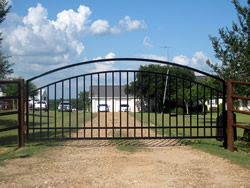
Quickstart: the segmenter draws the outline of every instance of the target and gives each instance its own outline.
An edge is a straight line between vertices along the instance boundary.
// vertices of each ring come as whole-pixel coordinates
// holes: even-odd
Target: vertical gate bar
[[[112,124],[113,128],[112,126],[113,129],[112,132],[113,130],[112,135],[113,139],[114,137],[114,72],[112,72]]]
[[[158,87],[157,82],[157,76],[155,72],[155,137],[157,137],[157,85]]]
[[[182,87],[183,85],[182,90],[183,104],[183,135],[185,138],[185,115],[184,111],[185,107],[185,98],[184,94],[185,96],[184,91],[184,79],[182,79]]]
[[[204,112],[203,116],[204,120],[203,118],[204,122],[204,129],[205,131],[206,123],[206,116],[205,118],[206,114],[206,105],[205,104],[206,98],[205,94],[206,96],[206,88],[204,85],[204,94],[203,98],[204,104],[203,103],[204,107]]]
[[[169,75],[169,82],[168,86],[169,84],[168,88],[169,86],[168,92],[169,98],[168,96],[169,100],[169,104],[168,102],[169,110],[169,137],[171,137],[171,87],[170,86],[171,82],[171,78]]]
[[[211,137],[213,135],[212,132],[212,110],[213,112],[212,107],[212,101],[213,95],[212,97],[213,93],[213,92],[211,88],[210,89],[210,101],[211,99],[210,108],[210,119],[211,133]],[[205,135],[204,134],[204,136],[205,136]]]
[[[40,138],[42,138],[42,113],[41,106],[42,102],[41,104],[42,101],[41,99],[42,97],[42,89],[40,89],[40,109],[39,107],[40,113]]]
[[[107,103],[107,72],[105,72],[105,103],[107,106],[109,110],[109,107]],[[105,138],[107,138],[107,110],[105,110]]]
[[[120,96],[120,108],[119,106],[120,112],[120,137],[122,137],[121,126],[122,117],[121,114],[121,71],[119,71],[119,82]]]
[[[230,135],[228,135],[226,130],[227,124],[228,123],[230,122],[227,122],[227,118],[230,118],[226,116],[226,108],[225,110],[226,100],[226,86],[225,81],[222,81],[223,92],[222,96],[223,95],[222,109],[223,121],[223,129],[224,143],[224,147],[227,148],[227,147],[230,148],[229,151],[231,149],[234,150],[234,147],[231,147],[231,143],[230,144],[230,146],[228,146],[229,142],[228,144],[228,137]],[[231,82],[228,82],[228,84],[230,83],[231,85]],[[229,96],[227,93],[227,97]],[[228,114],[229,112],[229,111],[227,112]],[[229,87],[228,89],[230,89]],[[229,141],[230,143],[231,141]],[[233,142],[232,144],[234,144]]]
[[[79,129],[78,114],[78,77],[76,77],[76,115],[77,129],[77,139],[79,135]]]
[[[97,75],[98,82],[97,80],[98,86],[98,139],[100,136],[100,85],[99,80],[100,82],[99,76],[99,72]]]
[[[177,84],[178,80],[176,76],[176,135],[178,138],[178,106],[177,101],[178,103],[177,99],[178,101],[178,85]]]
[[[49,86],[47,86],[47,122],[48,128],[47,126],[48,130],[47,128],[48,135],[48,139],[49,137]]]
[[[190,80],[190,137],[192,137],[192,84]]]
[[[69,79],[69,101],[70,105],[69,116],[69,136],[71,139],[71,114],[72,107],[71,103],[72,105],[71,98],[71,79]]]
[[[148,137],[150,137],[150,73],[148,73]]]
[[[90,76],[91,92],[91,138],[93,138],[93,106],[92,101],[93,95],[92,97],[93,93],[93,89],[92,82],[93,81],[92,74]]]
[[[196,107],[197,119],[197,137],[198,135],[198,131],[199,127],[198,129],[199,125],[199,107],[198,109],[199,105],[199,86],[197,82],[197,88],[196,93],[197,91],[196,96],[196,105],[197,103]]]
[[[62,139],[64,136],[64,81],[62,81]]]
[[[18,130],[18,147],[24,147],[24,109],[25,111],[24,103],[24,80],[22,79],[17,83],[18,87],[18,125],[19,123]],[[28,100],[27,103],[29,102]]]
[[[86,117],[85,119],[86,113],[85,98],[86,94],[85,87],[85,74],[83,77],[83,109],[84,107],[83,111],[84,115],[83,113],[84,117],[84,120],[83,118],[84,124],[84,139],[86,135]]]
[[[18,109],[17,109],[18,111],[17,120],[18,118],[17,123],[18,127],[16,128],[18,128],[17,135],[18,133],[17,138],[17,142],[18,148],[22,147],[22,133],[23,129],[22,125],[23,126],[22,120],[23,116],[22,118],[22,112],[20,112],[24,110],[24,108],[22,108],[22,106],[23,104],[20,103],[24,103],[22,101],[23,94],[21,93],[24,91],[21,91],[21,80],[19,80],[17,84],[16,82],[15,84],[17,87],[18,103]],[[27,103],[29,102],[28,100]]]
[[[233,89],[232,82],[233,81],[229,80],[227,82],[227,138],[228,150],[232,152],[234,151],[234,131],[233,126],[234,120],[233,116],[232,109],[234,109],[233,100],[232,101]]]
[[[162,108],[162,137],[164,137],[164,105],[165,101],[163,101]],[[167,81],[164,82],[164,75],[162,75],[162,86],[163,88],[162,88],[164,92],[164,85],[163,83],[167,83],[165,82]]]
[[[129,127],[128,129],[129,125],[129,118],[128,114],[129,112],[129,108],[128,95],[128,77],[129,75],[127,70],[127,137],[129,137]]]
[[[219,93],[217,90],[217,117],[219,117]],[[221,133],[221,127],[217,128],[219,127],[216,128],[220,131],[218,132]],[[222,136],[220,133],[218,136]],[[218,126],[217,123],[216,126]]]
[[[33,101],[32,106],[33,104],[32,108],[33,114],[33,140],[35,137],[35,128],[34,130],[35,126],[34,128],[35,124],[35,116],[34,103],[34,91],[33,93],[33,97],[32,95]]]
[[[143,137],[143,73],[141,72],[140,76],[141,74],[141,84],[140,82],[141,88],[141,137]]]
[[[136,84],[135,82],[136,78],[136,72],[134,72],[134,137],[136,137]]]
[[[26,102],[27,100],[26,105],[26,119],[27,133],[27,138],[29,141],[29,102],[28,104],[29,98],[29,81],[27,81],[26,84],[26,95],[27,93],[26,98]],[[33,109],[34,107],[34,101],[33,103]]]
[[[56,82],[54,85],[54,116],[55,130],[55,139],[56,137],[57,124],[56,119],[56,106],[57,102],[56,95]]]
[[[25,98],[24,93],[24,79],[21,79],[20,84],[20,100],[21,98],[20,105],[21,110],[20,113],[21,117],[20,118],[20,127],[21,125],[20,130],[20,138],[21,136],[20,141],[21,142],[20,145],[22,147],[24,147],[24,117],[25,111],[24,96]],[[28,101],[27,102],[28,104]]]
[[[21,118],[22,113],[21,112],[24,108],[22,110],[21,101],[22,103],[21,99],[22,101],[21,97],[22,99],[21,92],[21,80],[20,81],[19,79],[17,83],[13,83],[15,84],[14,87],[17,87],[17,93],[14,95],[17,95],[17,146],[18,148],[22,147],[21,145],[22,141],[21,143],[22,136],[21,138],[22,134],[22,129],[21,124],[22,124],[21,120],[22,116]],[[29,101],[26,102],[29,103]]]

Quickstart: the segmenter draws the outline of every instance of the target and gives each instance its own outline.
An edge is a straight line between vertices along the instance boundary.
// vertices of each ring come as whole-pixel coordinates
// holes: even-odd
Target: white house
[[[241,99],[239,99],[240,104],[239,105],[239,110],[246,111],[250,111],[250,100],[246,101],[245,99],[245,101]]]
[[[98,112],[98,97],[99,99],[99,104],[107,104],[109,107],[109,111],[112,112],[113,112],[113,101],[114,103],[114,112],[119,112],[120,110],[120,104],[128,104],[131,112],[135,112],[134,111],[138,112],[139,110],[138,105],[134,106],[136,100],[136,104],[139,104],[139,99],[134,100],[134,96],[129,94],[127,95],[125,92],[126,86],[121,85],[123,86],[115,85],[113,88],[111,85],[107,85],[105,91],[105,86],[101,85],[99,87],[99,98],[98,95],[98,86],[94,85],[96,86],[92,86],[92,92],[90,86],[89,93],[89,99],[91,99],[91,93],[92,95],[92,112]],[[105,98],[106,100],[108,102],[105,102]],[[114,92],[114,97],[113,95]]]
[[[215,99],[209,100],[205,102],[205,105],[207,105],[207,109],[209,112],[211,107],[213,107],[211,108],[216,107],[220,106],[218,105],[224,102],[223,101],[222,98],[217,99],[219,100]]]

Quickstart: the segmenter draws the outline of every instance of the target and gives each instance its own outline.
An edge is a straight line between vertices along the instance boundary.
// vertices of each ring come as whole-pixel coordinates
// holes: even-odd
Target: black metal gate
[[[28,139],[119,139],[189,138],[224,138],[225,134],[224,128],[225,120],[225,115],[222,113],[222,123],[216,123],[216,119],[221,111],[225,113],[225,84],[224,80],[204,72],[185,66],[168,62],[156,60],[131,58],[119,58],[115,59],[104,59],[78,63],[53,70],[27,80],[27,85],[26,92],[28,93],[26,101],[27,115],[27,133]],[[111,62],[154,63],[170,67],[177,67],[185,71],[194,72],[204,75],[212,79],[219,84],[219,88],[215,88],[196,79],[192,79],[168,72],[157,72],[149,70],[113,70],[87,73],[58,80],[42,86],[34,90],[29,89],[30,82],[39,79],[56,72],[74,67],[78,67],[96,63]]]

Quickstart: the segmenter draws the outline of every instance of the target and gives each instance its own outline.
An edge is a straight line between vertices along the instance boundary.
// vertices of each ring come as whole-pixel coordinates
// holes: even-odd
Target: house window
[[[209,100],[208,103],[210,105],[217,105],[218,104],[218,100],[216,99],[211,99],[213,100]]]

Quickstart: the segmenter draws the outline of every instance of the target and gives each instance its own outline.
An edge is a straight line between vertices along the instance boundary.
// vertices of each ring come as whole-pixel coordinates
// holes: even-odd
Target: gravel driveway
[[[113,142],[108,141],[81,140],[63,142],[59,148],[55,149],[53,147],[49,148],[41,155],[35,155],[31,157],[14,159],[6,161],[6,165],[0,167],[0,188],[19,187],[90,187],[180,187],[250,187],[250,169],[243,168],[228,161],[201,151],[193,149],[191,147],[181,145],[177,140],[151,140],[139,141],[140,144],[144,146],[144,149],[134,152],[129,152],[117,150]]]

